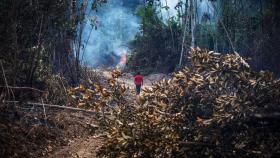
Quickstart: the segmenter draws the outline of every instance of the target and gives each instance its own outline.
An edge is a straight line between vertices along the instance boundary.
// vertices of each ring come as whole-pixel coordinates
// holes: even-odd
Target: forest
[[[81,157],[124,158],[137,157],[141,158],[182,157],[268,157],[280,157],[280,44],[280,0],[56,0],[0,0],[0,157]],[[137,76],[142,78],[138,85]]]

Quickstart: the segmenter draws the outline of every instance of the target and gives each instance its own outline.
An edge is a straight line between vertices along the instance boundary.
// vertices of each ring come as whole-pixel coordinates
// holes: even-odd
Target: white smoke
[[[176,17],[177,13],[178,13],[176,9],[175,8],[178,3],[181,0],[162,0],[160,1],[161,7],[161,15],[164,21],[168,20],[169,18]],[[167,6],[168,8],[168,9],[164,7]]]
[[[129,52],[128,43],[135,38],[135,35],[139,32],[140,26],[140,21],[136,14],[134,9],[126,7],[122,4],[129,2],[134,4],[138,2],[132,0],[107,0],[107,4],[106,4],[98,8],[98,13],[92,12],[88,17],[83,36],[83,42],[84,46],[81,52],[85,52],[81,59],[85,62],[92,66],[98,66],[103,64],[108,66],[115,66],[117,63],[122,61],[122,57]],[[180,0],[161,0],[160,16],[162,17],[164,21],[168,20],[169,18],[177,16],[177,11],[175,8]],[[208,0],[197,0],[198,4],[196,5],[198,6],[197,13],[199,21],[205,12],[209,12],[211,16],[214,16],[212,6]],[[92,31],[91,18],[97,16],[97,30],[93,29]],[[169,9],[161,8],[166,6],[166,2]],[[89,4],[93,1],[94,0],[89,0]],[[137,1],[142,4],[142,0]],[[89,5],[87,9],[89,10],[91,6]]]
[[[161,8],[159,16],[161,16],[162,17],[164,21],[166,21],[170,18],[175,17],[177,16],[178,12],[175,8],[180,1],[183,1],[185,4],[185,0],[160,0]],[[214,21],[215,19],[214,13],[214,9],[210,1],[208,0],[196,0],[197,5],[197,11],[196,15],[197,15],[198,22],[201,22],[202,18],[205,14],[208,14],[210,18],[211,21]],[[167,3],[168,9],[165,8],[165,7]],[[183,5],[183,9],[184,11],[184,7]]]
[[[213,6],[209,0],[200,0],[198,3],[197,15],[198,17],[199,22],[201,22],[204,15],[208,15],[210,19],[208,20],[213,21],[215,21],[214,9]]]
[[[108,0],[107,4],[106,4],[99,8],[97,13],[92,12],[91,17],[96,16],[97,18],[97,30],[93,29],[93,30],[88,41],[88,37],[92,29],[92,27],[90,23],[90,19],[88,19],[85,29],[83,43],[87,45],[85,47],[84,61],[92,66],[97,66],[101,65],[114,66],[120,61],[123,55],[129,53],[128,43],[133,40],[135,36],[138,32],[140,27],[139,20],[132,9],[124,7],[122,1]]]

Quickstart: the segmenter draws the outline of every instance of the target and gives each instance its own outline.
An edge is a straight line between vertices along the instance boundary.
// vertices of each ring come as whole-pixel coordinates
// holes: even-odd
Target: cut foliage
[[[168,80],[163,80],[154,84],[151,88],[144,89],[144,91],[136,103],[125,98],[120,85],[113,80],[110,87],[106,92],[107,96],[103,94],[103,89],[94,86],[96,91],[100,94],[99,100],[107,101],[109,95],[115,104],[103,104],[108,106],[109,115],[106,115],[104,123],[106,132],[105,142],[99,152],[99,156],[112,157],[180,157],[184,156],[197,157],[270,157],[279,155],[280,148],[279,141],[280,136],[279,129],[279,119],[280,85],[280,81],[273,78],[272,74],[268,72],[254,72],[243,58],[237,54],[221,54],[207,51],[196,48],[191,51],[188,55],[189,59],[189,66],[174,74],[172,78]],[[85,87],[78,88],[83,91],[88,91]]]

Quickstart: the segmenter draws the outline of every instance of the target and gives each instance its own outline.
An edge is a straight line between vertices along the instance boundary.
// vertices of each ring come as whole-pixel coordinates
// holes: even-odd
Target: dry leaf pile
[[[75,105],[80,108],[83,108],[93,110],[99,112],[111,107],[110,105],[114,105],[118,106],[123,103],[122,102],[118,102],[116,101],[123,100],[124,100],[124,95],[127,89],[124,84],[117,84],[117,78],[121,76],[121,72],[118,70],[113,70],[112,72],[112,76],[111,78],[107,80],[107,84],[105,85],[103,84],[99,81],[94,81],[94,82],[89,79],[86,83],[74,88],[68,89],[68,93],[70,96],[70,100],[71,105]]]
[[[126,89],[121,89],[114,77],[108,91],[108,96],[103,94],[102,88],[92,85],[99,96],[97,101],[114,100],[114,104],[111,105],[107,102],[102,105],[111,107],[109,111],[110,115],[106,116],[105,124],[107,129],[105,142],[99,152],[99,156],[110,157],[181,157],[185,156],[194,157],[271,157],[280,155],[280,125],[279,121],[280,117],[279,113],[280,93],[280,81],[275,79],[271,73],[267,72],[254,72],[243,58],[237,54],[221,54],[202,50],[195,48],[189,54],[189,65],[180,71],[174,74],[170,80],[163,80],[154,84],[151,88],[144,90],[137,103],[131,101],[124,97]],[[87,92],[86,88],[80,87],[84,92]],[[91,105],[100,107],[98,103]]]

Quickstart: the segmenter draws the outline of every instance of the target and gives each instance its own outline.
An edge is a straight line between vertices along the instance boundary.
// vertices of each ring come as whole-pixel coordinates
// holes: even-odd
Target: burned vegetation
[[[155,83],[150,88],[146,88],[139,98],[134,101],[127,94],[128,88],[120,84],[115,80],[122,74],[118,71],[112,71],[112,79],[108,79],[108,86],[103,86],[92,82],[69,91],[72,96],[73,101],[77,106],[86,107],[103,113],[100,118],[99,125],[104,131],[104,144],[100,149],[98,154],[101,157],[202,157],[206,156],[213,157],[275,157],[280,155],[280,137],[279,124],[280,81],[274,78],[272,73],[268,72],[256,72],[252,70],[245,60],[238,54],[221,54],[196,48],[191,50],[188,55],[189,64],[184,68],[178,72],[173,74],[172,78]]]

